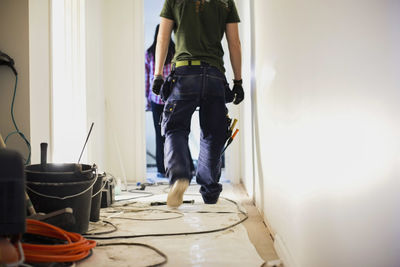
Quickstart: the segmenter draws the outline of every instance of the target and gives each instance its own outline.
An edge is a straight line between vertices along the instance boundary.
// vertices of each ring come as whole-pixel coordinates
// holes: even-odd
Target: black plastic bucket
[[[90,222],[95,222],[99,221],[100,217],[101,200],[103,188],[104,188],[103,183],[103,179],[105,176],[105,174],[98,174],[98,178],[93,187],[93,191],[91,203],[90,218]]]
[[[76,223],[64,230],[80,233],[84,233],[88,231],[92,195],[93,187],[97,180],[95,167],[87,164],[46,164],[30,165],[25,168],[27,191],[37,212],[41,212],[48,213],[68,207],[72,208]]]

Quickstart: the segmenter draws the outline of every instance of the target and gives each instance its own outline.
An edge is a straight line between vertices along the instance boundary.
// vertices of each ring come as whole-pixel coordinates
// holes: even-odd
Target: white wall
[[[101,26],[103,27],[103,82],[105,98],[106,132],[106,170],[119,177],[126,176],[129,181],[145,181],[145,135],[144,130],[145,126],[144,117],[144,50],[143,17],[143,1],[120,0],[114,1],[103,0],[103,18]]]
[[[144,19],[145,17],[144,24],[144,48],[146,49],[150,47],[153,42],[154,38],[155,29],[158,23],[159,25],[160,21],[160,14],[165,0],[144,0]]]
[[[10,0],[2,0],[0,3],[0,50],[14,59],[15,63],[15,67],[18,73],[18,83],[14,108],[14,115],[17,126],[29,141],[30,139],[29,82],[29,10],[28,8],[29,4],[27,0],[16,1]],[[5,66],[0,66],[0,133],[4,138],[15,129],[11,119],[10,109],[14,90],[15,81],[15,77],[11,69]],[[20,152],[26,159],[28,156],[28,150],[23,139],[20,138],[18,133],[8,138],[7,146]]]
[[[275,233],[278,251],[285,256],[287,266],[317,267],[342,266],[379,266],[394,267],[400,264],[400,178],[400,78],[399,74],[400,66],[400,2],[387,0],[363,1],[298,1],[254,0],[255,73],[254,110],[255,147],[256,203]]]
[[[131,181],[142,181],[145,177],[144,112],[142,102],[144,95],[143,67],[144,57],[142,51],[144,51],[143,20],[143,3],[139,1],[120,0],[116,1],[105,0],[101,2],[94,0],[86,0],[86,58],[87,118],[88,122],[96,122],[88,146],[88,157],[90,163],[96,163],[100,169],[111,173],[120,178],[126,177]],[[30,71],[34,77],[31,81],[31,114],[32,134],[35,138],[33,154],[33,163],[39,162],[39,142],[46,141],[51,145],[51,120],[50,105],[51,101],[50,78],[50,1],[46,0],[29,1],[30,67]],[[9,29],[1,23],[0,28]]]
[[[237,146],[240,147],[240,164],[236,164],[241,172],[235,175],[237,175],[244,186],[250,198],[254,198],[254,181],[253,140],[253,126],[252,111],[253,107],[252,103],[253,99],[254,79],[252,69],[254,58],[254,53],[252,35],[252,18],[250,1],[246,0],[235,0],[241,21],[239,24],[239,32],[241,40],[242,52],[242,71],[243,87],[245,94],[245,100],[239,105],[240,109],[239,125],[240,133],[236,142]]]
[[[94,127],[90,137],[87,147],[89,162],[97,165],[100,171],[106,171],[106,142],[105,101],[105,96],[103,80],[104,71],[103,52],[103,28],[101,27],[103,18],[103,5],[97,0],[86,0],[86,84],[87,93],[86,97],[87,117],[88,123],[94,122]]]
[[[49,144],[48,155],[48,162],[52,162],[51,121],[50,102],[51,104],[50,69],[50,1],[46,0],[38,0],[36,1],[29,1],[29,62],[30,84],[30,121],[32,160],[32,164],[38,164],[40,161],[40,142],[46,142]]]

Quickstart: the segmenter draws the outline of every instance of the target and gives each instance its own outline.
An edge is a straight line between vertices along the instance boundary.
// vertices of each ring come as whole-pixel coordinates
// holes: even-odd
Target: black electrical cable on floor
[[[124,199],[115,200],[115,202],[121,202],[135,199],[142,198],[150,197],[154,195],[155,194],[151,192],[147,192],[140,190],[135,191],[131,191],[132,189],[128,191],[131,193],[137,193],[142,194],[141,196],[137,196]]]
[[[154,193],[150,192],[145,192],[143,188],[143,190],[139,189],[131,189],[127,191],[130,193],[134,193],[143,194],[140,196],[136,196],[124,199],[120,199],[115,201],[116,202],[121,202],[136,199],[149,197],[154,196]],[[160,182],[156,183],[150,184],[149,183],[145,183],[144,185],[149,186],[155,186],[166,185],[166,183]],[[111,175],[111,176],[115,178],[115,177]]]
[[[126,242],[119,242],[115,243],[101,243],[97,244],[97,247],[112,246],[124,245],[131,246],[140,246],[148,248],[154,251],[164,259],[162,262],[156,264],[148,265],[146,266],[151,267],[159,266],[163,265],[168,262],[168,258],[166,254],[165,254],[161,251],[153,246],[142,243]]]
[[[124,219],[128,220],[147,221],[155,221],[168,220],[180,218],[184,216],[184,214],[180,212],[168,210],[156,209],[140,209],[134,210],[124,209],[120,209],[121,211],[126,212],[135,212],[154,211],[160,211],[164,213],[169,213],[178,214],[178,216],[165,218],[153,218],[149,219],[141,218],[135,218],[129,217],[115,216],[109,217],[107,218],[114,219]],[[106,211],[105,211],[106,213],[108,212]]]
[[[101,232],[89,233],[82,234],[82,236],[87,237],[99,235],[109,234],[117,231],[118,230],[117,226],[112,223],[108,221],[104,221],[104,220],[99,223],[104,223],[112,226],[114,228],[111,230]]]
[[[151,234],[135,235],[121,236],[101,237],[96,235],[99,235],[109,233],[116,231],[117,227],[113,224],[111,222],[103,221],[113,226],[114,230],[101,233],[97,233],[86,235],[85,236],[92,239],[105,240],[117,239],[124,238],[132,238],[158,236],[167,236],[190,235],[212,233],[226,230],[244,222],[248,217],[247,213],[241,210],[238,203],[228,198],[221,197],[219,198],[224,199],[235,204],[241,214],[245,216],[245,217],[237,222],[225,227],[215,229],[211,230],[192,232],[175,233],[163,234]],[[148,266],[160,266],[165,264],[169,260],[166,254],[154,247],[146,244],[141,243],[119,242],[117,243],[107,243],[103,244],[99,242],[97,246],[101,247],[102,246],[131,245],[137,246],[141,246],[152,249],[154,251],[164,258],[163,262]],[[197,213],[234,213],[232,212],[201,212],[201,211]],[[147,209],[150,210],[155,210],[153,209]]]
[[[237,222],[227,226],[215,229],[191,232],[170,233],[160,234],[154,233],[156,234],[147,234],[135,235],[113,236],[103,237],[99,236],[91,237],[91,239],[102,240],[119,239],[124,238],[128,239],[132,238],[147,237],[153,237],[170,236],[191,235],[204,234],[218,232],[226,230],[231,228],[242,223],[246,220],[248,219],[248,217],[247,213],[241,210],[237,202],[234,201],[227,198],[221,197],[219,198],[224,199],[235,204],[240,212],[240,214],[244,215],[245,217],[241,219]]]
[[[5,137],[4,143],[7,144],[7,141],[9,137],[15,134],[18,134],[25,142],[28,148],[28,157],[26,160],[25,165],[29,164],[31,159],[31,147],[30,143],[25,136],[19,129],[15,121],[14,114],[14,106],[16,95],[17,86],[18,82],[18,75],[15,75],[16,78],[15,83],[12,101],[11,106],[11,116],[13,124],[16,130],[17,131],[12,132]]]

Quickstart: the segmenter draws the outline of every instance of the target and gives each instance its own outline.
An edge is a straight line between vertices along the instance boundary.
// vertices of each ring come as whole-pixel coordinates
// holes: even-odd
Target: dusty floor
[[[99,244],[113,244],[109,246],[99,246],[94,249],[93,254],[90,258],[77,264],[79,266],[153,266],[166,261],[165,266],[267,266],[266,262],[277,259],[271,238],[257,210],[248,198],[243,188],[239,185],[232,185],[225,181],[222,197],[216,205],[205,205],[198,193],[199,186],[193,183],[184,195],[184,200],[194,200],[194,204],[185,204],[177,209],[171,209],[166,206],[150,206],[150,202],[165,201],[168,185],[148,186],[145,192],[151,192],[146,195],[139,193],[123,193],[117,198],[130,200],[117,202],[113,207],[101,210],[101,220],[111,222],[118,228],[117,232],[93,236],[111,238],[98,240]],[[89,232],[93,234],[111,230],[110,225],[99,222],[91,224]],[[210,233],[183,235],[179,233],[205,232],[204,231],[216,231]],[[250,217],[243,223],[238,223],[247,216]],[[142,244],[149,245],[158,250],[143,246]],[[166,236],[156,236],[164,233]],[[239,205],[230,201],[235,200]],[[177,234],[170,237],[171,233]],[[220,231],[216,229],[225,229]]]

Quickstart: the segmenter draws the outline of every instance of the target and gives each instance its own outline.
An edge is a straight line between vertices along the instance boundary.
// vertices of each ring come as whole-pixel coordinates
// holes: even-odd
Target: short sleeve
[[[240,21],[239,15],[234,1],[232,0],[229,1],[230,9],[228,10],[230,10],[227,17],[226,23],[239,23]]]
[[[172,4],[172,0],[165,0],[163,8],[160,14],[160,16],[171,20],[174,20]]]

